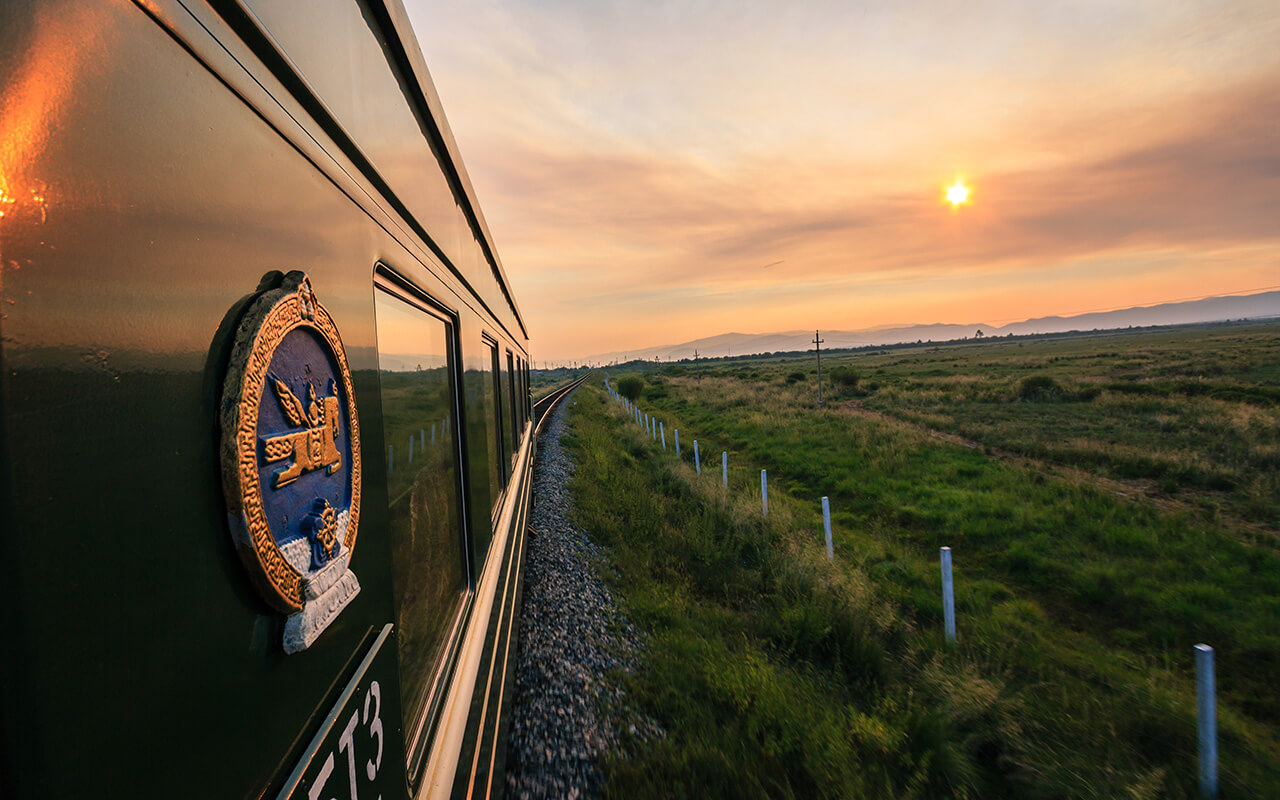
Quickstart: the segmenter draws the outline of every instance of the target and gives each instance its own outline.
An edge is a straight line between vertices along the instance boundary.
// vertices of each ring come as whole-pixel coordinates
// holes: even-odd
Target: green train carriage
[[[0,591],[4,635],[0,794],[6,797],[428,797],[501,793],[501,720],[530,481],[529,337],[404,12],[396,0],[318,2],[153,0],[130,2],[7,2],[0,11],[1,454],[7,572]]]

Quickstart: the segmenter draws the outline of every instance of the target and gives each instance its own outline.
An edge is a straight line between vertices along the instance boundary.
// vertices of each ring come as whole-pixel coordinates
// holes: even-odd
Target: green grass
[[[616,588],[635,621],[651,635],[645,667],[627,680],[634,700],[670,732],[609,764],[610,791],[618,796],[1191,797],[1197,792],[1191,644],[1206,640],[1218,650],[1223,797],[1280,796],[1280,705],[1271,683],[1280,671],[1280,561],[1274,546],[1197,512],[1153,506],[930,436],[916,421],[868,417],[851,409],[813,410],[803,381],[787,382],[800,363],[775,359],[747,367],[754,377],[675,375],[649,375],[644,406],[682,434],[684,463],[652,442],[597,390],[580,391],[574,413],[575,499],[583,528],[608,545]],[[960,645],[943,647],[937,546],[955,548]],[[830,496],[835,518],[836,563],[822,558],[817,498]],[[770,518],[761,520],[758,489],[760,467],[770,470]],[[696,434],[711,474],[693,476],[689,449]],[[731,493],[719,489],[719,450],[730,450]],[[992,345],[968,349],[969,361],[992,358]],[[1098,401],[1037,400],[1056,409]],[[1018,392],[1020,378],[1001,373],[1007,391]],[[1053,384],[1071,387],[1076,379],[1059,373]]]
[[[859,397],[839,397],[926,427],[958,434],[987,445],[1116,478],[1149,481],[1160,491],[1274,530],[1280,519],[1280,371],[1280,325],[1273,323],[1153,331],[1123,335],[924,349],[912,352],[839,359],[857,367],[867,384],[876,386]],[[1028,382],[1052,381],[1054,390],[1026,393]]]
[[[581,376],[583,369],[560,368],[544,369],[530,368],[530,387],[533,399],[537,400],[574,379]]]

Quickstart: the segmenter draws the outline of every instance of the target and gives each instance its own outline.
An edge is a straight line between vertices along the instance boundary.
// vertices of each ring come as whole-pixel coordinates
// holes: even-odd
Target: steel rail
[[[512,699],[507,687],[514,675],[517,646],[517,632],[523,596],[524,563],[528,536],[537,535],[531,528],[526,528],[527,515],[518,526],[519,532],[504,555],[505,565],[500,578],[502,602],[490,633],[494,643],[484,690],[483,707],[493,706],[495,713],[491,716],[483,712],[472,747],[470,769],[455,784],[454,795],[471,800],[489,800],[501,794],[506,785],[504,778]],[[587,373],[554,390],[533,404],[532,460],[537,461],[537,436],[556,405],[590,377],[593,371]],[[531,472],[527,472],[526,489],[532,491]],[[523,514],[532,512],[532,494],[530,504]]]
[[[588,372],[536,401],[533,405],[534,431],[534,437],[540,434],[545,420],[549,418],[549,412],[566,396],[583,383],[593,374],[595,370],[589,370]]]

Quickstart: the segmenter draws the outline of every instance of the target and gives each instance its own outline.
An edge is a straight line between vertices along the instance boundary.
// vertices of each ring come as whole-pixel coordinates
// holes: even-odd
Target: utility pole
[[[699,354],[695,347],[694,360],[694,367],[697,374],[697,385],[700,386],[701,374],[697,369],[696,365]]]
[[[822,407],[822,395],[821,372],[820,345],[826,340],[819,338],[819,332],[815,329],[815,338],[813,341],[817,354],[818,382],[818,405],[821,410]]]

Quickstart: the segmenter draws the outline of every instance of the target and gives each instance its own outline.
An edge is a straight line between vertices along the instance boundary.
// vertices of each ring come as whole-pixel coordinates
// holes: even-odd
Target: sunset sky
[[[995,323],[1280,285],[1280,6],[1275,0],[1024,2],[590,2],[490,0],[455,2],[404,1],[534,342],[535,359],[555,359],[676,342],[727,332],[865,328],[896,323]],[[945,188],[959,177],[973,189],[968,204],[952,209]]]

